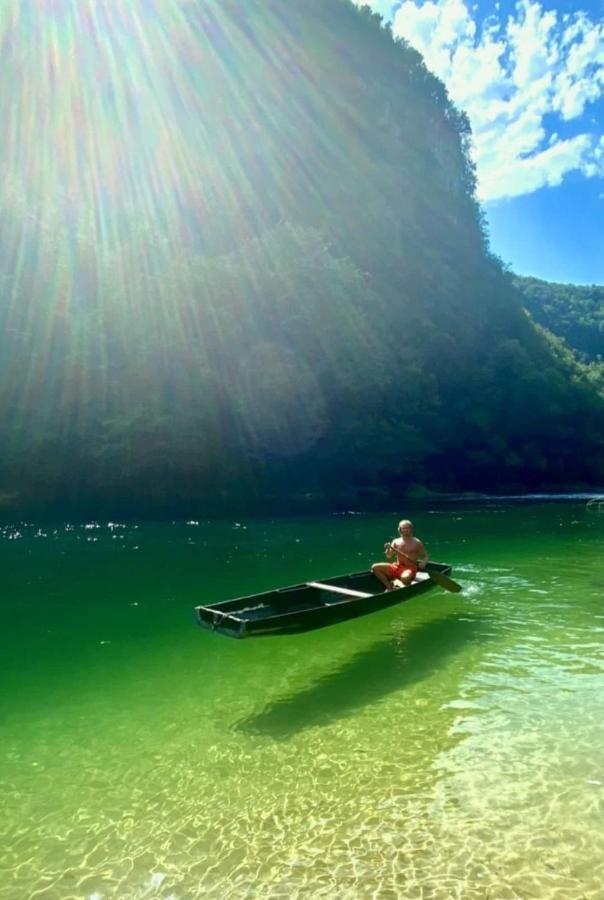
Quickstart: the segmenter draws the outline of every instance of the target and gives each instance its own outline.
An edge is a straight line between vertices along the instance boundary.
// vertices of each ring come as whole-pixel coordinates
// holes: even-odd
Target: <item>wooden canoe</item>
[[[207,606],[198,606],[195,610],[197,621],[203,628],[236,638],[297,633],[320,628],[396,605],[432,588],[437,585],[427,572],[448,575],[452,570],[451,565],[429,562],[426,572],[419,571],[413,583],[390,592],[385,592],[383,586],[371,572],[365,571],[313,581],[245,597],[223,601]]]

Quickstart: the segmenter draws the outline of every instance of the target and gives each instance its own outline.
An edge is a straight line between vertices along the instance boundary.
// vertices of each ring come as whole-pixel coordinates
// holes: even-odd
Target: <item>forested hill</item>
[[[527,316],[511,279],[488,252],[469,154],[470,128],[414,50],[394,40],[377,17],[342,0],[258,0],[164,4],[151,15],[144,0],[118,5],[53,5],[41,17],[23,12],[4,15],[0,110],[10,127],[0,154],[0,270],[3,296],[0,401],[2,413],[1,495],[8,510],[75,503],[88,510],[145,503],[152,509],[241,505],[260,510],[264,502],[309,494],[340,502],[388,494],[399,499],[409,490],[518,489],[604,482],[604,401],[589,370]]]
[[[534,320],[565,340],[569,345],[589,360],[604,359],[604,286],[582,286],[546,282],[535,278],[515,276],[514,282],[522,294],[523,303],[532,316]]]

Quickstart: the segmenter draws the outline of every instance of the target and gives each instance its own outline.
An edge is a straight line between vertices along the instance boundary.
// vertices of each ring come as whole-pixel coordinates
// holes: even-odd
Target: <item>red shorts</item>
[[[418,570],[417,566],[409,562],[404,563],[388,564],[389,573],[390,579],[399,579],[403,574],[410,573],[414,579]]]

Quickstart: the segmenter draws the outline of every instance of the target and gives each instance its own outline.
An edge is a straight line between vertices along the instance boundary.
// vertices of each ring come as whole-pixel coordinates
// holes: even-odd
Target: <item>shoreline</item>
[[[584,502],[604,505],[604,487],[591,490],[582,490],[555,492],[535,492],[504,494],[469,492],[444,494],[432,493],[420,496],[394,496],[390,494],[371,496],[330,497],[312,493],[290,497],[268,497],[251,499],[245,503],[225,498],[212,502],[196,501],[165,503],[108,502],[104,503],[57,503],[36,508],[0,507],[0,525],[69,522],[73,523],[110,521],[121,522],[185,522],[191,519],[220,520],[234,516],[258,518],[275,517],[303,517],[315,515],[355,515],[378,513],[390,513],[396,515],[402,510],[421,511],[431,507],[442,506],[446,508],[455,504],[524,503],[561,503]]]

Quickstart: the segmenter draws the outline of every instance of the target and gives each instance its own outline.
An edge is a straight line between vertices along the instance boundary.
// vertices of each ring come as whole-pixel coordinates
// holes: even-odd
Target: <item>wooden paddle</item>
[[[431,565],[428,561],[425,567],[422,571],[426,571],[430,578],[446,590],[456,593],[462,591],[462,586],[451,578],[439,571],[435,571],[431,569]],[[390,545],[391,549],[399,556],[416,567],[418,563],[413,560],[402,551],[393,545],[391,540]]]

